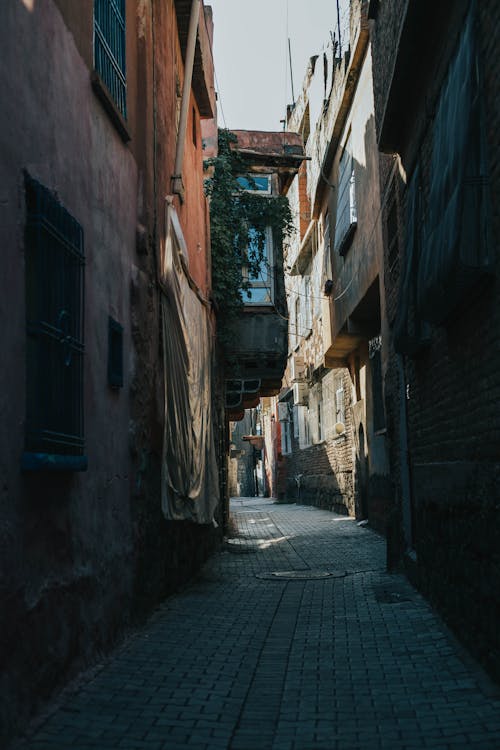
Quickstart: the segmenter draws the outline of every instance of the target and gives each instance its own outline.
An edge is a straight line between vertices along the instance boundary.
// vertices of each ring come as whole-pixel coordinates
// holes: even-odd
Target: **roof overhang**
[[[284,131],[266,131],[232,130],[237,139],[236,143],[232,143],[231,147],[244,161],[248,165],[248,169],[256,171],[266,169],[278,174],[280,182],[280,193],[285,194],[305,158],[304,148],[301,134]]]
[[[212,56],[212,40],[213,28],[211,7],[205,7],[202,0],[200,7],[200,16],[198,25],[193,72],[192,81],[192,89],[202,118],[214,118],[216,111],[213,61]],[[182,56],[185,63],[185,59],[192,0],[174,0]]]
[[[461,29],[461,17],[466,13],[470,4],[469,0],[456,0],[452,3],[437,3],[430,0],[406,0],[405,6],[402,10],[402,21],[399,28],[399,38],[397,44],[397,52],[394,58],[391,79],[380,126],[379,145],[380,151],[388,153],[402,152],[415,123],[416,114],[421,108],[422,96],[426,95],[426,110],[430,106],[427,89],[430,81],[436,83],[436,55],[445,60],[444,45],[455,43],[450,29]],[[425,39],[425,49],[423,54],[422,42]]]

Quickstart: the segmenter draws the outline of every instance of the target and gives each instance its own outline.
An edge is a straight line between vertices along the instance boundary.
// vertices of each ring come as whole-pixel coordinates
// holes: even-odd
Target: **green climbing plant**
[[[222,128],[218,134],[218,155],[204,163],[212,175],[206,180],[205,191],[210,200],[211,251],[212,259],[212,295],[217,316],[219,340],[224,348],[228,349],[234,341],[234,324],[244,304],[244,296],[251,284],[251,280],[258,278],[265,258],[264,254],[266,234],[270,226],[275,243],[281,243],[293,230],[293,222],[288,200],[285,196],[265,196],[246,191],[238,181],[238,175],[245,175],[252,182],[248,165],[238,153],[236,135]],[[244,277],[241,271],[244,265],[247,272]]]

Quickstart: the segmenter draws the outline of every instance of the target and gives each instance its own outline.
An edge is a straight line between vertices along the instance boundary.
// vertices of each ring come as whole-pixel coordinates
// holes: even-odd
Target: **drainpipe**
[[[400,409],[399,438],[400,466],[402,490],[402,511],[404,536],[407,550],[411,550],[413,546],[412,502],[409,449],[407,410],[406,371],[403,356],[398,354],[397,361],[399,380],[399,403]]]
[[[182,203],[184,200],[184,187],[182,179],[182,174],[185,140],[193,70],[201,0],[192,0],[187,43],[185,61],[183,89],[178,134],[177,139],[174,172],[172,176],[172,191],[179,196]]]

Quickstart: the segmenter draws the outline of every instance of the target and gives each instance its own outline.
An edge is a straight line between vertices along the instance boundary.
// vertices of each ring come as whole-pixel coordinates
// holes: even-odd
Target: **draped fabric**
[[[173,207],[167,206],[165,247],[160,272],[162,300],[165,410],[162,467],[162,510],[167,520],[188,520],[202,524],[212,523],[218,500],[218,477],[212,419],[212,374],[209,311],[190,284],[186,250],[179,223]]]
[[[441,323],[464,298],[464,293],[483,276],[490,266],[488,234],[489,230],[485,138],[482,122],[479,65],[475,39],[475,13],[473,4],[442,88],[434,121],[433,144],[430,168],[431,179],[428,211],[421,257],[418,272],[417,299],[420,316],[431,323]]]

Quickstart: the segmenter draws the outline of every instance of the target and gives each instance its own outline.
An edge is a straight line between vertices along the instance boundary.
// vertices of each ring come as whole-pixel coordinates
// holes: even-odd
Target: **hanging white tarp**
[[[167,520],[188,520],[201,524],[212,523],[218,499],[218,477],[212,419],[212,371],[209,308],[202,300],[189,276],[187,252],[180,225],[173,206],[167,203],[165,243],[161,261],[160,276],[162,298],[165,410],[162,467],[162,510]]]

